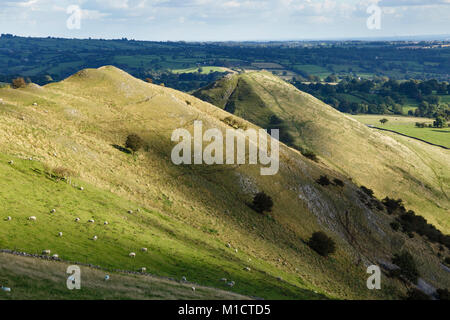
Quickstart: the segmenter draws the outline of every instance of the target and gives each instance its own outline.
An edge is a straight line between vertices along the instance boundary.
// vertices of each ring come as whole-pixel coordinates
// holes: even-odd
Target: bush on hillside
[[[129,134],[127,138],[125,144],[125,146],[135,152],[136,152],[141,149],[144,145],[144,142],[141,137],[136,134]]]
[[[419,276],[419,274],[415,261],[413,257],[410,253],[406,251],[403,251],[399,254],[395,254],[393,259],[392,262],[400,268],[399,273],[399,274],[404,276],[407,279],[413,283],[416,284]]]
[[[23,77],[19,77],[12,80],[12,86],[14,89],[23,88],[27,86],[26,82]]]
[[[439,300],[443,300],[447,301],[450,300],[450,291],[447,289],[437,289],[437,291],[436,291],[439,298]]]
[[[446,257],[444,260],[444,263],[449,266],[450,266],[450,257]]]
[[[253,200],[253,206],[254,210],[260,213],[269,212],[272,210],[273,204],[272,198],[263,192],[258,192],[255,196]]]
[[[327,186],[331,184],[331,182],[328,177],[329,176],[323,175],[325,176],[320,176],[320,177],[316,182],[319,184],[323,186]]]
[[[315,162],[318,162],[319,160],[316,154],[313,152],[309,150],[301,150],[301,154],[305,157]]]
[[[387,197],[383,199],[382,202],[386,208],[389,214],[392,214],[398,210],[405,212],[406,210],[404,206],[403,205],[403,200],[401,199],[392,199],[388,197]]]
[[[400,228],[400,223],[396,222],[398,221],[393,221],[395,222],[390,223],[391,228],[395,231],[398,231]]]
[[[309,247],[311,248],[319,254],[325,257],[335,252],[336,250],[336,245],[333,239],[329,237],[323,232],[319,231],[314,233],[308,242]]]
[[[333,181],[335,185],[340,187],[344,187],[344,182],[341,180],[336,178],[334,179],[333,180]]]
[[[367,196],[372,197],[374,196],[374,194],[373,190],[370,189],[364,186],[361,186],[360,188]]]

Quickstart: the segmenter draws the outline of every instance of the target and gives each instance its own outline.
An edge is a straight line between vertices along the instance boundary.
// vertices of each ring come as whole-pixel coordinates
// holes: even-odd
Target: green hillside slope
[[[450,188],[450,151],[429,146],[420,142],[410,141],[405,144],[403,138],[377,132],[358,122],[267,72],[252,72],[227,77],[198,91],[194,95],[264,128],[279,127],[283,133],[279,138],[299,150],[305,151],[309,150],[317,154],[322,162],[351,178],[357,183],[373,189],[379,198],[390,197],[403,199],[407,207],[422,215],[430,222],[446,233],[450,233],[450,204],[448,195]]]
[[[366,286],[366,266],[381,260],[390,260],[394,253],[407,248],[416,257],[422,277],[437,287],[450,286],[450,279],[440,267],[436,246],[424,241],[418,236],[411,239],[402,233],[394,232],[389,225],[394,219],[384,211],[372,208],[353,182],[332,169],[304,158],[299,152],[282,145],[280,149],[280,172],[274,176],[261,176],[259,166],[251,165],[229,166],[174,166],[169,157],[174,144],[170,139],[173,129],[184,127],[191,131],[194,120],[202,120],[206,128],[213,127],[225,132],[230,114],[216,107],[181,92],[143,82],[114,67],[104,67],[96,70],[84,70],[61,82],[41,87],[31,85],[23,89],[0,89],[0,192],[0,228],[0,248],[36,253],[49,249],[64,259],[114,268],[136,270],[146,266],[148,273],[179,279],[184,276],[189,280],[200,284],[251,296],[276,299],[311,299],[334,298],[355,299],[398,298],[405,288],[399,281],[383,277],[383,291],[369,291]],[[306,240],[317,230],[323,230],[336,241],[338,249],[330,258],[323,258],[306,245]],[[274,199],[274,207],[270,215],[258,214],[247,205],[257,191],[264,191]],[[129,133],[137,133],[145,140],[146,148],[134,154],[123,153],[120,149]],[[344,180],[344,186],[321,186],[315,181],[324,174]],[[255,126],[236,117],[235,122],[247,127]],[[235,281],[235,286],[227,287],[221,278]],[[62,172],[67,174],[67,180],[58,179]],[[136,252],[136,259],[128,257],[130,252]],[[144,247],[149,249],[146,254],[140,250]],[[26,220],[35,215],[36,221]]]

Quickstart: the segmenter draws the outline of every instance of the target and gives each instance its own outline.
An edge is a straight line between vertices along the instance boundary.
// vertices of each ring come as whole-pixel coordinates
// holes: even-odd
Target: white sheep
[[[95,241],[99,238],[95,235],[92,240]]]
[[[149,250],[146,248],[142,248],[142,250],[141,248],[142,252],[147,252]]]
[[[143,267],[139,270],[143,273],[146,272],[147,269],[144,267]]]
[[[233,281],[231,281],[226,284],[230,287],[233,287],[235,284],[235,282]]]
[[[51,213],[55,213],[56,211],[56,209],[53,209],[49,212]]]
[[[8,221],[11,221],[12,220],[11,216],[9,216],[5,219]]]
[[[245,267],[244,270],[249,272],[252,270],[248,267]]]
[[[196,288],[194,287],[190,288],[193,289],[191,290],[195,292]]]
[[[225,278],[221,278],[220,281],[223,282],[227,282],[227,279]]]
[[[184,275],[182,278],[183,283],[184,282],[188,281],[187,280],[187,279]]]
[[[136,253],[132,252],[129,254],[129,257],[134,258],[136,257]]]
[[[235,249],[235,253],[238,253],[238,249]]]
[[[15,161],[11,160],[8,162],[10,165],[14,164],[14,162]]]
[[[105,275],[105,279],[104,277],[105,281],[107,281],[111,278],[110,277],[109,275]]]
[[[127,212],[130,214],[134,213],[133,212],[133,210],[128,210]]]
[[[45,249],[47,250],[43,250],[42,253],[44,255],[50,255],[51,254],[51,250]]]
[[[54,254],[52,257],[52,258],[57,259],[59,258],[59,255],[58,254]]]
[[[229,242],[228,244],[227,242],[226,247],[231,248],[231,244]]]
[[[108,225],[109,224],[107,220],[106,222],[105,220],[104,225]]]
[[[82,187],[80,187],[79,190],[82,191],[85,189]]]
[[[31,221],[35,221],[38,219],[34,216],[31,216],[27,219]]]
[[[59,237],[62,237],[63,235],[62,231],[61,233],[60,231],[58,234]]]
[[[75,222],[79,222],[80,220],[80,218],[76,218],[75,221]]]
[[[91,219],[87,221],[90,223],[95,223],[95,220]]]

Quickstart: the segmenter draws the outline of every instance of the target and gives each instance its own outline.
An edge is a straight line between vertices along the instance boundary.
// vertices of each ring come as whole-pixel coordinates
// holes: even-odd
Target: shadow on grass
[[[118,150],[127,154],[133,154],[131,153],[133,152],[128,149],[124,147],[114,144],[111,146]]]

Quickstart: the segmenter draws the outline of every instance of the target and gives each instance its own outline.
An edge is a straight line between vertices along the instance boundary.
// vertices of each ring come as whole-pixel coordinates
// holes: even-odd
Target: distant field
[[[230,69],[222,67],[210,66],[206,66],[204,67],[197,67],[182,69],[176,69],[171,71],[176,74],[189,73],[196,73],[201,68],[202,70],[201,74],[207,74],[213,72],[224,72],[231,71]]]
[[[433,119],[413,117],[392,116],[382,115],[349,115],[362,123],[369,125],[373,125],[380,128],[392,130],[406,135],[414,137],[436,144],[442,145],[450,148],[450,128],[436,129],[438,128],[419,128],[415,127],[415,123],[418,122],[433,123]],[[380,119],[385,118],[389,120],[385,125],[381,125]]]

